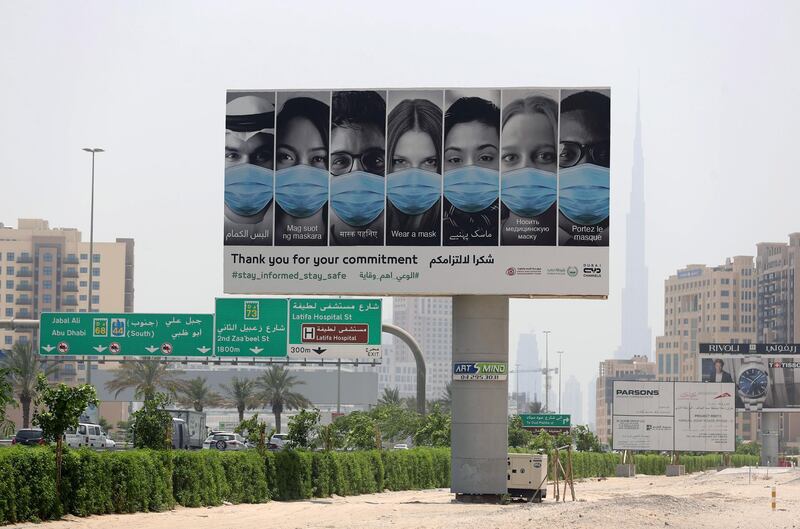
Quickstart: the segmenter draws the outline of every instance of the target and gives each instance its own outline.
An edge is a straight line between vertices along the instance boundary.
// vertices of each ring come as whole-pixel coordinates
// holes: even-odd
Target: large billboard
[[[612,431],[613,449],[620,450],[684,451],[701,452],[727,452],[735,450],[735,427],[734,386],[730,383],[673,382],[625,381],[613,381],[613,404]]]
[[[705,344],[700,344],[699,360],[700,379],[705,382],[721,381],[734,383],[736,387],[735,400],[737,411],[789,412],[800,410],[800,344]]]
[[[604,88],[446,89],[377,89],[294,91],[228,91],[226,109],[224,195],[224,291],[233,294],[504,294],[512,296],[608,296],[610,152],[610,89]]]

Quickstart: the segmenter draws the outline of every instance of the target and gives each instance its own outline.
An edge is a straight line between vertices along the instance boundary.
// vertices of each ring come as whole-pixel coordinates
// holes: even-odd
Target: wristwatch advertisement
[[[769,379],[768,364],[766,358],[755,356],[748,356],[744,358],[736,381],[738,394],[744,405],[746,411],[761,411],[768,395],[769,387]]]

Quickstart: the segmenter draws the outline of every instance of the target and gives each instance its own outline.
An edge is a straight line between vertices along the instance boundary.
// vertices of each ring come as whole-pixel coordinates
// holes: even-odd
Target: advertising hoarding
[[[714,344],[704,343],[699,345],[699,374],[703,382],[731,382],[735,384],[735,406],[738,411],[788,412],[800,410],[800,344]]]
[[[608,296],[610,128],[610,90],[606,88],[453,89],[384,89],[293,91],[228,91],[226,109],[224,196],[224,291],[231,294],[428,294],[503,294],[513,296]]]
[[[464,381],[498,381],[507,379],[507,364],[504,362],[457,362],[453,364],[453,380]]]
[[[612,432],[613,450],[683,451],[704,452],[727,452],[735,450],[735,426],[734,387],[733,383],[622,381],[613,381]]]

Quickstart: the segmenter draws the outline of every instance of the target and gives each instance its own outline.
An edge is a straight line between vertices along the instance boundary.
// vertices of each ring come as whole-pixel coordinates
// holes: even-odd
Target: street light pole
[[[549,360],[549,335],[552,331],[546,330],[542,332],[545,334],[546,342],[546,355],[545,378],[545,412],[549,412],[549,395],[550,383]]]
[[[93,288],[93,229],[94,207],[94,193],[95,171],[95,154],[105,152],[102,148],[87,148],[81,150],[91,153],[92,157],[91,182],[90,222],[89,274],[88,312],[91,313],[93,310],[92,304]],[[91,384],[91,363],[88,359],[86,363],[87,375],[87,383]]]
[[[556,351],[559,356],[558,379],[559,382],[558,389],[559,394],[558,399],[558,408],[559,414],[561,414],[562,384],[562,363],[561,361],[564,351]]]

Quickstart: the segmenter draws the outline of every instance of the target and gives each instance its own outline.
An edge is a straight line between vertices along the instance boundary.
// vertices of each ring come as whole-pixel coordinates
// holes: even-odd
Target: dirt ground
[[[800,471],[783,469],[769,471],[769,476],[762,470],[748,478],[747,470],[732,469],[724,472],[708,472],[678,477],[648,476],[640,475],[634,478],[587,479],[576,483],[577,502],[556,503],[552,498],[552,485],[548,490],[548,498],[541,504],[520,504],[496,505],[455,503],[453,494],[444,489],[376,494],[343,498],[339,497],[292,502],[273,502],[257,505],[228,505],[210,508],[180,508],[164,513],[95,516],[87,518],[68,517],[63,520],[36,525],[22,524],[10,527],[20,528],[71,529],[222,529],[307,528],[311,529],[370,528],[410,529],[425,528],[492,529],[533,527],[562,528],[603,528],[628,529],[652,527],[748,529],[763,528],[800,528]],[[777,510],[771,511],[770,498],[772,485],[777,487]]]

